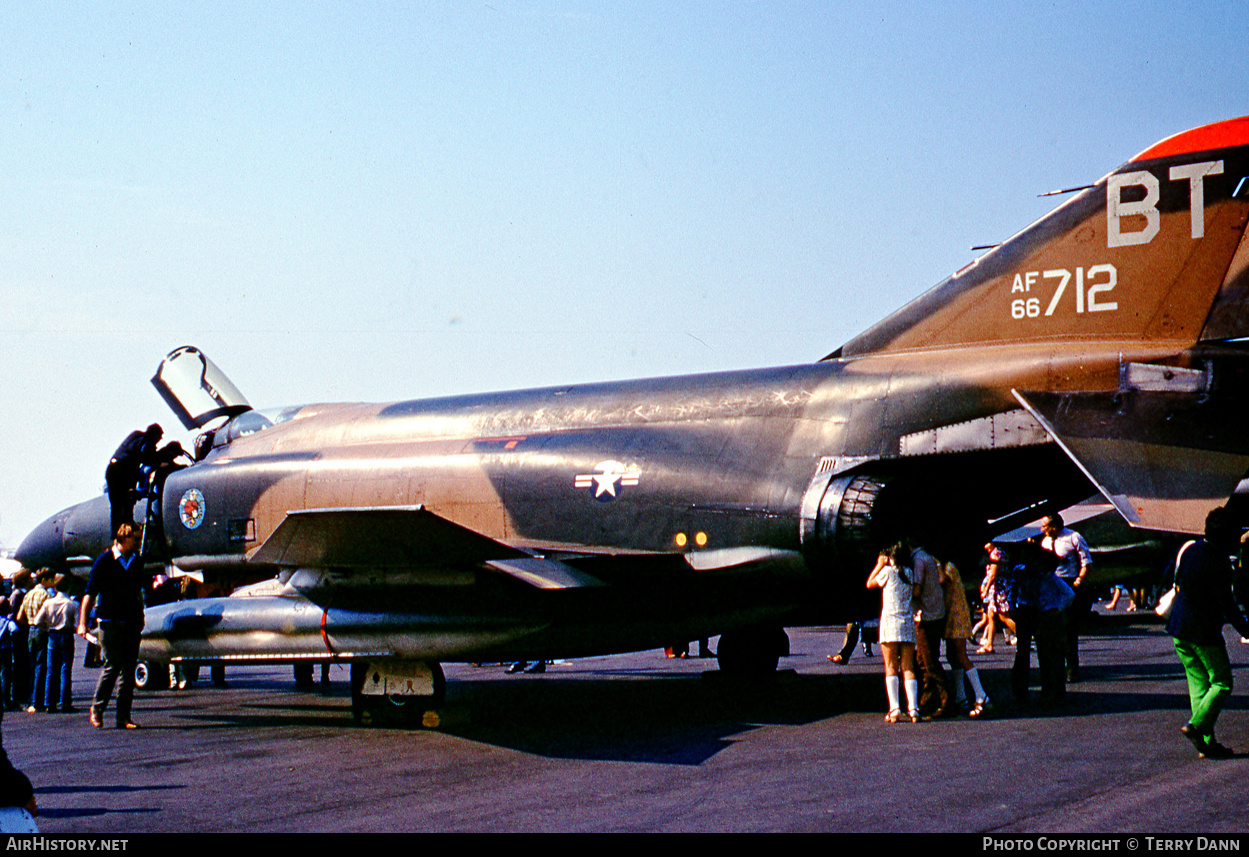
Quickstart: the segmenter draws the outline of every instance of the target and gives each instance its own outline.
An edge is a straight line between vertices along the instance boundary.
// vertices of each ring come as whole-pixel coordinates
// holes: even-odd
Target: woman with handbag
[[[1249,636],[1249,624],[1233,597],[1230,555],[1237,549],[1239,530],[1225,506],[1211,510],[1206,519],[1204,538],[1185,545],[1177,557],[1174,568],[1175,595],[1167,627],[1178,656],[1185,670],[1190,698],[1191,717],[1180,732],[1193,744],[1202,758],[1222,759],[1234,757],[1234,752],[1214,739],[1215,723],[1232,690],[1232,673],[1223,635],[1223,624],[1231,623],[1243,636]]]

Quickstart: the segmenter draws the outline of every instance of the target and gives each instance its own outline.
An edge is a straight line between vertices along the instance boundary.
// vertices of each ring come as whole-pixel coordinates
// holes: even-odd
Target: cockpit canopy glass
[[[153,385],[188,430],[202,427],[215,418],[240,414],[252,410],[248,401],[218,367],[195,347],[185,346],[175,350],[165,357],[152,380]]]
[[[228,443],[238,438],[258,432],[270,427],[275,423],[261,412],[253,410],[239,415],[228,422],[224,428],[217,433],[219,439],[215,446],[224,443]]]

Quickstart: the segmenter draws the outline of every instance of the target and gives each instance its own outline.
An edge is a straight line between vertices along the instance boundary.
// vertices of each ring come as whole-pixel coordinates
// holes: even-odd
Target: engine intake
[[[902,535],[904,518],[899,513],[896,498],[900,493],[889,475],[866,473],[818,474],[808,489],[803,506],[801,541],[810,566],[822,575],[843,573],[846,569],[863,567],[865,577],[877,552]]]

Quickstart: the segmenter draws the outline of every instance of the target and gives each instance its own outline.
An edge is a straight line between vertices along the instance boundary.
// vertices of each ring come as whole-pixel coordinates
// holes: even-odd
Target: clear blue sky
[[[1053,206],[1037,193],[1092,182],[1156,140],[1193,126],[1249,113],[1249,8],[1240,3],[695,3],[491,3],[7,3],[0,7],[0,547],[12,547],[43,517],[101,491],[105,461],[126,432],[155,420],[188,441],[148,382],[164,353],[186,343],[205,349],[259,408],[313,401],[393,400],[451,393],[813,361],[973,258],[969,246],[1003,240]]]

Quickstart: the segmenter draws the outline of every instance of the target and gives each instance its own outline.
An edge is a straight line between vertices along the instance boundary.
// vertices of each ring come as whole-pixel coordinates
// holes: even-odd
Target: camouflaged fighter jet
[[[315,405],[268,414],[255,411],[206,358],[190,347],[169,354],[154,381],[189,429],[219,423],[201,460],[168,476],[152,513],[149,556],[184,571],[245,579],[276,578],[275,596],[187,601],[148,610],[142,656],[156,660],[338,659],[353,662],[358,713],[383,700],[423,702],[442,693],[441,661],[499,661],[611,653],[719,634],[721,668],[745,673],[774,669],[786,625],[863,614],[864,581],[876,551],[904,532],[922,533],[933,552],[972,557],[982,538],[1099,491],[1131,525],[1165,532],[1198,532],[1207,510],[1226,501],[1249,468],[1249,438],[1237,425],[1249,388],[1249,260],[1249,116],[1189,130],[1156,144],[817,363],[779,368],[368,405]],[[18,556],[38,565],[101,553],[107,545],[107,500],[99,498],[56,514],[28,536]]]

